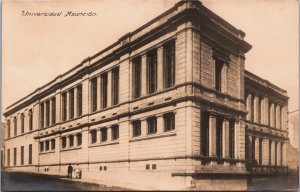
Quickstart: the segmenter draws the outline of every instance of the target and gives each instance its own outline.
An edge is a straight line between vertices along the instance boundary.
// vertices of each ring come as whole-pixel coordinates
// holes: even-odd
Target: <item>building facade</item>
[[[245,70],[245,55],[252,47],[244,39],[245,33],[231,25],[205,7],[198,1],[180,1],[175,6],[134,31],[123,36],[119,40],[102,51],[86,59],[76,66],[7,108],[5,114],[7,128],[5,142],[5,169],[12,170],[34,171],[49,174],[58,174],[65,175],[68,163],[79,164],[83,170],[83,178],[93,179],[109,184],[142,189],[247,189],[247,176],[252,173],[270,168],[270,172],[279,172],[285,168],[287,129],[286,123],[287,99],[286,92]]]

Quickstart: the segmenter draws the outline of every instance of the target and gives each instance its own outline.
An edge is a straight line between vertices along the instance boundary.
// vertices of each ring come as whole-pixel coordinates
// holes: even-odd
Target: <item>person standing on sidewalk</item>
[[[68,179],[72,179],[73,166],[72,168],[71,164],[69,164],[67,172],[68,173],[67,177]]]

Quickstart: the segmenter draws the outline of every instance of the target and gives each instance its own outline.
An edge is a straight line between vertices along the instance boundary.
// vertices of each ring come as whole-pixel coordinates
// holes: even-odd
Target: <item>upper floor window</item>
[[[14,136],[18,135],[17,134],[17,117],[15,116],[13,120],[14,122]]]
[[[136,137],[141,135],[141,121],[139,120],[135,120],[137,121],[133,121],[132,123],[133,131],[132,129],[133,133],[133,137]]]
[[[56,122],[56,98],[54,97],[51,101],[51,106],[52,110],[51,115],[51,123],[53,126]]]
[[[112,126],[111,130],[111,134],[112,140],[118,140],[119,138],[119,126],[117,125],[113,125],[115,126]]]
[[[175,114],[173,113],[168,113],[163,115],[164,119],[164,125],[165,131],[170,131],[175,129]]]
[[[72,119],[74,118],[74,89],[71,89],[69,92],[69,118]]]
[[[40,152],[43,152],[44,150],[44,142],[40,142]]]
[[[82,135],[83,134],[79,133],[75,136],[77,136],[77,146],[81,146],[82,144]]]
[[[91,142],[92,144],[97,142],[97,130],[93,130],[90,132],[91,136]]]
[[[155,117],[151,117],[147,119],[148,130],[148,134],[155,134],[157,131],[157,118]]]
[[[152,51],[147,53],[147,67],[148,87],[148,93],[154,93],[156,91],[157,87],[157,54],[156,50],[154,50]]]
[[[91,102],[92,112],[96,111],[97,109],[97,78],[93,78],[91,81]]]
[[[77,88],[77,115],[78,117],[82,115],[82,85],[79,85]]]
[[[41,103],[40,106],[40,123],[42,129],[44,126],[44,103]]]
[[[51,150],[54,150],[55,148],[55,139],[52,139],[51,142]]]
[[[62,94],[62,121],[66,121],[67,119],[67,93],[66,92]]]
[[[50,148],[50,146],[49,141],[46,141],[45,144],[45,149],[47,152]]]
[[[74,145],[74,137],[75,136],[71,135],[69,137],[69,147],[73,147]]]
[[[141,58],[140,56],[134,59],[133,60],[133,67],[132,65],[133,69],[132,69],[133,71],[133,98],[137,98],[141,96]]]
[[[107,107],[107,83],[108,85],[107,77],[107,73],[105,73],[101,75],[101,103],[102,109],[108,108]]]
[[[164,84],[165,88],[167,88],[173,86],[175,83],[175,41],[171,41],[164,45]]]
[[[62,137],[62,148],[66,148],[67,142],[67,138],[66,137]]]
[[[7,120],[7,138],[10,138],[10,120]]]
[[[29,130],[31,131],[33,128],[33,116],[32,109],[30,109],[28,114],[29,118]]]
[[[216,90],[221,92],[222,90],[223,81],[225,80],[224,77],[224,75],[222,75],[223,68],[224,66],[224,62],[222,60],[215,58],[215,88]]]
[[[112,70],[112,104],[115,105],[119,103],[119,67],[118,67]]]
[[[107,141],[107,128],[103,128],[99,131],[101,131],[101,142],[103,142]]]
[[[24,133],[24,120],[25,118],[23,113],[22,112],[20,117],[21,119],[21,133]]]

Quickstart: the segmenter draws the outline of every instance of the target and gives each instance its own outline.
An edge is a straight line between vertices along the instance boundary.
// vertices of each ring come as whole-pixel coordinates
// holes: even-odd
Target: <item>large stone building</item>
[[[231,25],[205,7],[198,1],[180,1],[175,6],[134,31],[123,36],[118,41],[71,69],[7,108],[5,113],[7,128],[5,143],[5,167],[10,170],[34,171],[49,174],[61,174],[65,176],[68,163],[79,164],[83,169],[83,178],[97,179],[103,183],[143,189],[246,189],[248,174],[270,173],[285,171],[286,165],[287,115],[287,97],[285,91],[245,70],[245,55],[252,47],[244,39],[245,33]]]

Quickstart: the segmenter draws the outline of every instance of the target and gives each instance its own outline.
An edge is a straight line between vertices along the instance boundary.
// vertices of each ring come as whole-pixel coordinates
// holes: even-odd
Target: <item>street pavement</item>
[[[1,171],[1,187],[2,191],[116,191],[129,190],[122,188],[109,186],[98,184],[83,182],[79,180],[67,180],[59,176],[55,175],[48,175],[32,173],[16,172],[7,172]]]

